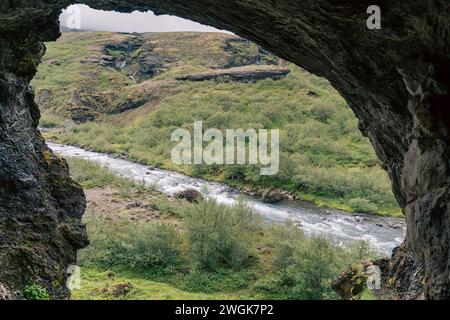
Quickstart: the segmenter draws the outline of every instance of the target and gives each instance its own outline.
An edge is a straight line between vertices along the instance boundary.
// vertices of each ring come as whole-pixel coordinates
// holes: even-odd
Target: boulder
[[[262,198],[261,200],[266,203],[275,203],[281,201],[285,198],[283,191],[282,191],[278,189],[270,189],[263,193]]]
[[[178,199],[184,199],[192,203],[197,202],[197,203],[204,199],[203,198],[202,194],[198,191],[193,189],[188,189],[186,190],[185,190],[175,193],[174,197]]]

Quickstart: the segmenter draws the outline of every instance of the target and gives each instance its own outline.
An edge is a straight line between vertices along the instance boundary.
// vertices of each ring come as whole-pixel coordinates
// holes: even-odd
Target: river
[[[402,243],[406,232],[406,227],[403,219],[363,214],[351,214],[331,209],[318,208],[309,203],[297,201],[285,201],[274,204],[267,204],[253,198],[242,195],[236,190],[222,184],[191,177],[171,171],[151,168],[141,164],[117,158],[107,154],[93,152],[70,146],[48,143],[50,148],[63,157],[75,157],[87,160],[106,166],[114,173],[154,187],[161,192],[168,195],[187,189],[194,189],[203,193],[205,197],[214,199],[219,203],[230,205],[234,204],[240,196],[266,219],[270,221],[281,221],[289,219],[299,224],[306,235],[318,235],[330,237],[343,244],[358,240],[366,240],[373,248],[388,256],[395,247]]]

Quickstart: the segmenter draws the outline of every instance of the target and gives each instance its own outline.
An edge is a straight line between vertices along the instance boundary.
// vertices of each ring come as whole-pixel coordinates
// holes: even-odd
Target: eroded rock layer
[[[42,42],[57,39],[57,18],[61,9],[74,2],[87,4],[96,8],[121,11],[152,10],[158,13],[170,13],[232,31],[259,44],[283,58],[299,65],[311,72],[327,78],[346,100],[359,120],[361,131],[369,137],[381,161],[391,177],[394,193],[405,214],[408,227],[407,240],[392,256],[388,283],[397,289],[400,297],[440,299],[450,298],[449,128],[450,124],[450,6],[449,0],[397,1],[379,1],[382,17],[382,30],[366,29],[366,9],[373,1],[327,0],[288,0],[275,2],[268,0],[186,0],[82,1],[7,0],[2,2],[0,17],[0,39],[2,47],[0,54],[0,162],[0,263],[2,270],[0,281],[14,279],[24,284],[27,267],[35,268],[32,273],[50,279],[62,280],[60,268],[75,259],[75,250],[85,244],[84,234],[79,227],[79,218],[83,210],[83,197],[81,191],[69,181],[65,164],[52,156],[36,129],[39,114],[27,87],[42,52]]]

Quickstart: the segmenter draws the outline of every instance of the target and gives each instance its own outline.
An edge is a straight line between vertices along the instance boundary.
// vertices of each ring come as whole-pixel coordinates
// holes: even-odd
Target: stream
[[[83,150],[77,147],[48,143],[50,148],[63,157],[76,157],[91,161],[107,167],[115,174],[132,179],[149,186],[155,186],[158,191],[170,196],[185,189],[194,189],[201,192],[205,197],[214,199],[219,203],[229,205],[235,204],[239,197],[243,197],[244,201],[262,215],[268,221],[283,221],[289,219],[298,223],[306,235],[319,235],[329,237],[343,244],[359,240],[366,240],[370,246],[384,254],[389,255],[395,247],[402,243],[406,233],[406,226],[404,220],[399,218],[384,217],[366,214],[351,214],[332,209],[318,208],[309,203],[300,201],[284,201],[274,204],[268,204],[253,198],[243,195],[238,191],[222,184],[191,177],[171,171],[151,168],[147,166],[126,160],[116,158],[111,155]]]

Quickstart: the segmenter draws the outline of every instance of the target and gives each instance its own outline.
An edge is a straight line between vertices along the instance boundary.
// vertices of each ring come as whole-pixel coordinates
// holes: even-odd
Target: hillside
[[[249,41],[228,34],[180,33],[148,34],[133,35],[95,32],[65,33],[56,43],[49,43],[47,53],[32,84],[43,114],[41,126],[54,129],[46,135],[59,142],[87,147],[100,151],[119,154],[135,161],[227,183],[246,189],[250,192],[261,192],[270,187],[278,187],[294,193],[300,199],[313,201],[317,204],[351,211],[395,215],[401,214],[391,192],[387,175],[380,167],[369,141],[360,134],[355,117],[344,101],[328,82],[277,58]],[[260,176],[258,166],[175,166],[169,158],[174,144],[170,140],[172,131],[179,127],[192,128],[194,121],[204,120],[204,127],[227,128],[279,128],[281,132],[281,171],[274,177]]]

